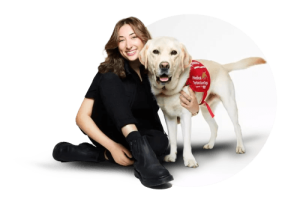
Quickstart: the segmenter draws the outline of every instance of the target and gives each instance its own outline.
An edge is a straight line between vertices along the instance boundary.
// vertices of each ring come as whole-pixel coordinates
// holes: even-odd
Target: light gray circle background
[[[246,33],[234,24],[219,18],[212,16],[189,13],[162,18],[147,25],[148,29],[153,37],[166,36],[174,37],[186,46],[187,50],[194,59],[209,59],[223,64],[237,61],[244,58],[251,57],[263,57],[267,62],[266,64],[254,66],[246,70],[234,71],[230,73],[232,79],[235,87],[237,104],[238,106],[239,120],[242,130],[246,152],[245,154],[235,154],[236,139],[233,126],[222,104],[219,105],[215,113],[215,118],[219,126],[218,135],[215,146],[218,147],[218,143],[232,143],[232,149],[227,153],[231,153],[227,158],[219,156],[216,160],[215,155],[211,157],[211,163],[208,156],[204,163],[201,157],[201,153],[196,157],[199,167],[194,170],[194,176],[179,184],[183,186],[206,186],[224,181],[242,171],[254,161],[264,148],[272,132],[276,116],[278,100],[275,80],[272,69],[267,59],[259,45]],[[209,141],[210,134],[210,129],[200,113],[192,119],[192,146],[197,150]],[[178,125],[178,135],[179,145],[182,144],[182,135],[180,125]],[[206,170],[206,165],[212,168],[204,172],[197,172],[202,169]],[[163,114],[160,109],[159,114],[162,121],[164,121]],[[166,133],[167,129],[165,122],[163,122]],[[231,165],[233,158],[236,163]],[[260,30],[255,34],[258,35]]]

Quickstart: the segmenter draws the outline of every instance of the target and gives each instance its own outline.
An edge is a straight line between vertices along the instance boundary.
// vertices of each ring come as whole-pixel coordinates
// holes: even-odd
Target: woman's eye
[[[157,50],[153,50],[154,55],[155,54],[159,54],[159,51]]]
[[[171,50],[171,55],[176,55],[177,53],[177,51],[173,50],[172,52]]]
[[[119,40],[119,42],[125,41],[123,40]]]

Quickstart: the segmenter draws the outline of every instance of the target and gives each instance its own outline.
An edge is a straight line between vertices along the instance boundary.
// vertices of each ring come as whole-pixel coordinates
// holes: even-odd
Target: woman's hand
[[[190,95],[189,95],[185,92],[183,90],[179,93],[181,94],[180,97],[181,105],[191,112],[193,114],[195,114],[199,112],[199,105],[197,101],[197,99],[194,92],[193,91],[189,86],[188,89]]]
[[[133,164],[134,162],[134,161],[128,158],[132,158],[132,156],[129,150],[122,145],[118,143],[115,143],[114,147],[110,150],[110,152],[115,162],[120,165],[125,166],[129,166]]]

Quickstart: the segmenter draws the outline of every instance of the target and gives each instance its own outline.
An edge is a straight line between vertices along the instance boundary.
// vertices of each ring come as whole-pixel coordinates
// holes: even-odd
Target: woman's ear
[[[183,70],[191,65],[192,59],[192,58],[187,51],[186,47],[181,43],[181,49],[182,53],[181,54],[182,66],[182,70]]]
[[[151,42],[150,38],[144,46],[139,55],[139,59],[142,65],[144,65],[147,70],[147,54],[149,46]]]

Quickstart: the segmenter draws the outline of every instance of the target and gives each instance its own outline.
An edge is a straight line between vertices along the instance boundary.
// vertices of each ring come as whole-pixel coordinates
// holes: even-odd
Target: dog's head
[[[141,63],[146,67],[157,83],[164,85],[172,81],[172,77],[179,76],[184,70],[186,68],[190,66],[192,59],[188,53],[184,45],[175,39],[170,37],[158,37],[147,42],[142,50],[139,55],[139,59]]]

